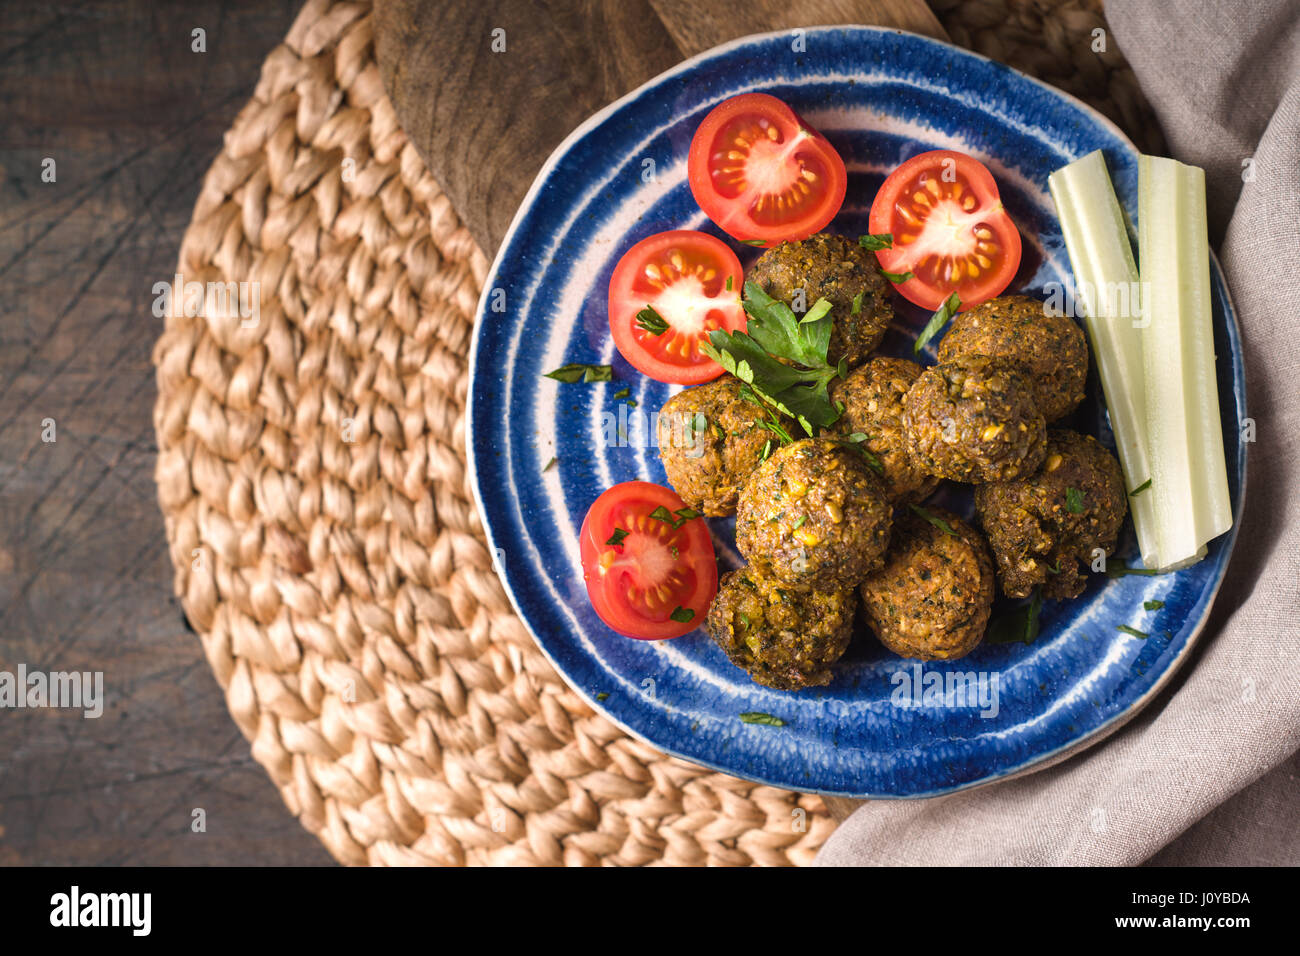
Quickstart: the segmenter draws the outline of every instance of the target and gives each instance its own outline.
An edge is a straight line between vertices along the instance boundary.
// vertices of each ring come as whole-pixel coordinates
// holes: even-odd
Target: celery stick
[[[1174,567],[1194,559],[1204,544],[1226,531],[1232,523],[1220,419],[1213,342],[1204,171],[1166,158],[1142,156],[1139,163],[1139,246],[1147,325],[1142,331],[1150,460],[1160,568]]]
[[[1146,434],[1146,394],[1141,331],[1134,321],[1140,318],[1139,277],[1121,209],[1100,151],[1095,151],[1048,176],[1076,281],[1076,295],[1083,309],[1127,489],[1137,489],[1151,477]],[[1148,489],[1128,499],[1144,564],[1153,569],[1158,559],[1154,503]]]

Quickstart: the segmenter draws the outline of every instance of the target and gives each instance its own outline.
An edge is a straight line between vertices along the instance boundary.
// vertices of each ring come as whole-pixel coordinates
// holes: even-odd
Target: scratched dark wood
[[[0,710],[0,864],[328,864],[329,854],[292,817],[230,718],[200,646],[171,595],[171,573],[152,477],[156,452],[150,412],[156,395],[149,352],[162,324],[150,314],[153,282],[170,277],[200,182],[235,114],[250,95],[264,57],[285,34],[298,8],[296,0],[60,3],[5,1],[0,7],[0,479],[0,669],[103,670],[107,703],[98,721],[63,712]],[[206,53],[191,52],[191,30],[206,30]],[[56,421],[56,443],[41,442],[41,420]],[[193,809],[206,811],[206,834],[190,831]],[[57,182],[41,182],[41,162],[55,159]]]
[[[491,256],[499,245],[518,206],[548,154],[575,127],[598,109],[683,59],[739,36],[823,24],[870,24],[891,26],[943,39],[947,34],[923,0],[541,0],[376,0],[376,50],[386,88],[407,133],[480,245]],[[829,796],[824,802],[836,820],[844,820],[862,802]],[[505,51],[493,52],[494,30],[504,30]]]
[[[922,0],[538,0],[376,0],[376,50],[384,83],[404,128],[477,241],[491,256],[544,160],[569,132],[598,109],[687,57],[738,36],[810,25],[845,23],[885,24],[946,39],[943,29]],[[492,46],[495,31],[504,30],[505,50],[494,53]]]

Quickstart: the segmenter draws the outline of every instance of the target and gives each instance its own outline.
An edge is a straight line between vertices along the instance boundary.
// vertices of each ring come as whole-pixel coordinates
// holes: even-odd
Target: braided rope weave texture
[[[834,826],[819,798],[756,785],[664,756],[591,711],[556,675],[516,618],[492,570],[466,477],[463,417],[473,313],[488,264],[399,127],[373,56],[369,4],[309,0],[286,38],[267,58],[253,98],[240,113],[205,181],[181,249],[178,269],[186,282],[258,282],[261,321],[243,329],[239,317],[170,315],[154,353],[159,393],[154,418],[160,448],[156,476],[175,573],[174,583],[239,727],[291,810],[340,862],[352,864],[801,864],[810,861]],[[1001,4],[964,4],[982,14]]]

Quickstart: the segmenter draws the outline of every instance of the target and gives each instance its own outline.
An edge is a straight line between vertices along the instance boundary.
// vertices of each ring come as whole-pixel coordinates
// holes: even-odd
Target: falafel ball
[[[787,587],[752,566],[724,574],[706,620],[707,632],[735,665],[747,671],[755,682],[785,691],[828,684],[832,677],[830,666],[842,656],[849,643],[858,599],[853,588],[827,591],[806,591]]]
[[[1112,553],[1127,509],[1126,493],[1118,460],[1094,438],[1064,429],[1053,429],[1048,433],[1045,462],[1034,475],[1016,480],[978,486],[975,492],[976,510],[992,548],[1003,592],[1010,597],[1025,597],[1040,585],[1045,598],[1073,598],[1083,592],[1096,548]]]
[[[762,425],[770,416],[784,427],[791,424],[752,394],[744,399],[745,385],[734,376],[726,375],[714,381],[681,391],[664,404],[657,421],[659,451],[669,482],[687,506],[710,516],[733,515],[740,490],[761,461],[765,450],[776,444],[775,433]]]
[[[850,368],[861,364],[880,343],[894,315],[890,297],[890,284],[882,274],[875,255],[850,238],[820,232],[804,240],[783,242],[763,253],[751,268],[746,279],[758,283],[770,296],[790,304],[800,288],[804,291],[807,310],[820,298],[826,298],[832,305],[833,324],[828,354],[829,364],[834,365],[843,357]]]
[[[737,547],[752,565],[787,585],[808,589],[831,589],[853,587],[881,564],[888,541],[893,512],[883,482],[871,469],[862,453],[846,443],[822,438],[798,440],[777,450],[755,471],[740,494],[735,531]]]
[[[922,371],[921,366],[902,358],[876,357],[850,373],[845,379],[835,381],[830,390],[831,401],[844,403],[843,413],[835,424],[836,431],[842,436],[866,435],[859,445],[879,460],[889,497],[895,501],[920,501],[934,491],[940,480],[930,475],[912,453],[903,422],[903,397]]]
[[[916,380],[904,398],[904,423],[913,454],[929,474],[969,483],[1008,480],[1032,473],[1042,463],[1045,453],[1045,422],[1037,407],[1031,383],[1019,370],[1000,359],[977,355],[962,355],[950,362],[929,367]]]
[[[866,579],[860,587],[864,615],[871,630],[888,649],[901,656],[923,660],[952,660],[968,654],[982,641],[994,597],[995,579],[993,562],[982,536],[952,513],[934,507],[924,509],[929,518],[907,509],[896,520],[884,567]]]
[[[1044,303],[1028,296],[1008,295],[992,299],[956,316],[938,348],[938,362],[945,363],[965,354],[981,354],[1003,359],[1015,365],[1032,381],[1039,410],[1048,424],[1074,410],[1084,398],[1089,359],[1087,344],[1082,330],[1068,315],[1051,313]]]

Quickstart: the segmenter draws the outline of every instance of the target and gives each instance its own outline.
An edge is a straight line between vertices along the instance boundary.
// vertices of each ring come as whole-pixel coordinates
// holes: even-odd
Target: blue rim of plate
[[[1035,645],[984,645],[962,661],[918,666],[870,646],[870,635],[855,636],[852,673],[827,688],[791,695],[758,687],[724,661],[701,630],[672,642],[635,642],[618,636],[594,617],[574,565],[577,527],[603,484],[636,478],[666,483],[652,448],[614,466],[600,457],[579,459],[596,414],[613,412],[612,394],[622,386],[662,403],[665,387],[636,375],[614,351],[602,319],[609,270],[623,250],[643,236],[669,228],[713,229],[677,182],[634,208],[600,215],[601,203],[646,155],[667,159],[661,170],[676,170],[698,120],[716,103],[741,91],[768,91],[785,98],[840,148],[850,167],[850,189],[923,148],[965,148],[990,165],[1031,251],[1010,290],[1041,291],[1045,278],[1073,283],[1058,235],[1040,221],[1046,174],[1025,176],[1006,151],[1055,150],[1057,166],[1101,147],[1126,210],[1135,210],[1137,151],[1117,126],[1075,98],[987,58],[905,31],[851,25],[801,31],[817,62],[798,62],[798,78],[777,70],[793,31],[746,36],[692,57],[600,111],[574,130],[549,157],[519,208],[484,284],[470,355],[467,442],[471,485],[500,578],[517,613],[554,667],[587,703],[630,734],[682,759],[761,783],[820,794],[865,798],[928,797],[979,786],[1041,768],[1102,739],[1142,709],[1177,671],[1203,628],[1235,543],[1245,490],[1245,447],[1235,439],[1246,409],[1240,331],[1217,261],[1212,265],[1217,371],[1235,524],[1192,569],[1152,578],[1129,577],[1090,586],[1083,613],[1067,602],[1044,614],[1043,634]],[[897,707],[886,702],[909,679],[973,671],[1010,676],[1012,716],[1004,727],[957,708]],[[892,137],[877,130],[824,128],[817,114],[838,109],[833,97],[859,85],[882,97],[878,121],[899,134],[898,154],[875,165],[855,163],[854,135]],[[1111,636],[1089,654],[1070,657],[1099,635],[1092,630],[1101,609],[1167,597],[1182,622],[1145,641]],[[539,375],[566,360],[614,363],[618,381],[601,385],[553,385]],[[973,144],[928,123],[947,109],[973,121]],[[578,311],[568,332],[551,330],[558,305],[537,296],[560,291]],[[1093,372],[1089,392],[1095,418],[1080,427],[1111,443]],[[602,222],[609,231],[591,274],[590,241],[566,247],[560,240],[595,232]],[[730,567],[737,561],[727,522],[710,522],[720,554]],[[743,709],[790,717],[783,729],[741,723]],[[537,439],[549,427],[554,448],[574,451],[552,464]],[[1074,684],[1042,690],[1072,666],[1084,669]],[[920,320],[902,304],[900,335]],[[844,216],[865,232],[864,210]],[[523,348],[525,331],[544,347]],[[754,253],[731,242],[747,265]],[[549,426],[539,406],[551,401]]]

